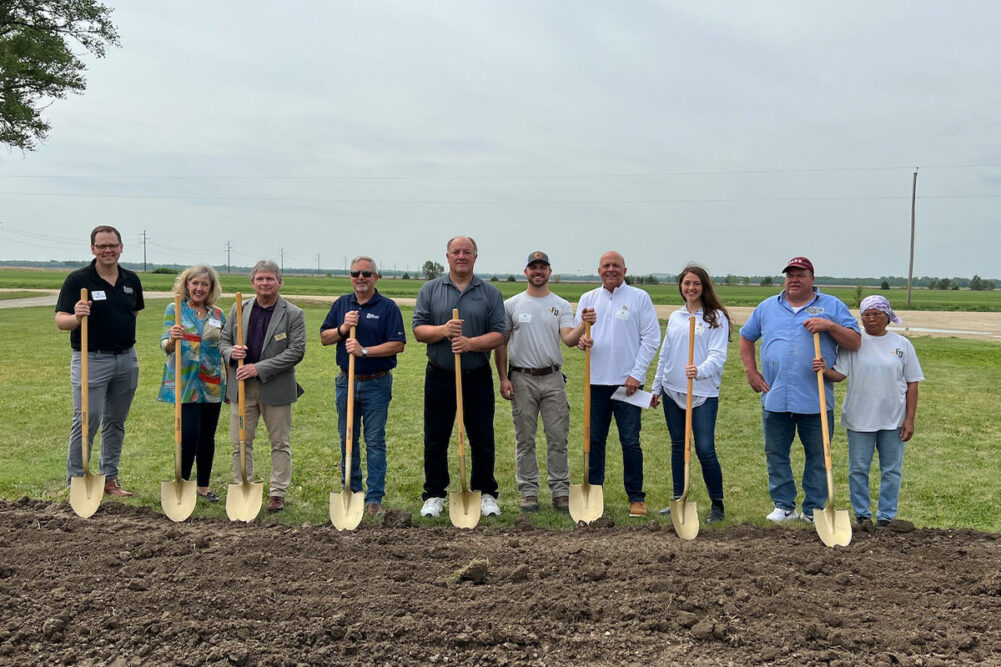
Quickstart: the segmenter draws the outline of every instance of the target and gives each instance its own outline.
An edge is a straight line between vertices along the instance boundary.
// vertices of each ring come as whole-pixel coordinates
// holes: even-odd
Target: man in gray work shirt
[[[461,354],[462,386],[465,430],[468,435],[472,461],[470,489],[481,492],[481,511],[485,516],[499,515],[497,483],[494,477],[494,402],[493,381],[489,363],[491,350],[504,342],[505,325],[503,299],[499,290],[474,275],[473,270],[478,253],[474,239],[460,236],[451,239],[446,245],[449,273],[427,282],[419,291],[413,316],[413,330],[416,340],[427,344],[428,363],[425,374],[424,427],[424,460],[425,480],[421,516],[436,517],[441,513],[449,484],[447,453],[456,414],[455,369],[455,354]],[[454,320],[451,311],[457,307],[460,317]]]

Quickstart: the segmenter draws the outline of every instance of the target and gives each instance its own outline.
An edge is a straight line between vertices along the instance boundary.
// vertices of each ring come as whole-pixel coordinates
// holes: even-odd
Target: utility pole
[[[143,258],[144,268],[143,272],[146,273],[147,271],[147,234],[146,230],[143,230]]]
[[[316,254],[317,264],[317,276],[321,275],[320,274],[320,254],[318,253]]]
[[[227,274],[231,274],[231,264],[230,260],[231,242],[227,240],[226,244],[227,262]]]
[[[918,167],[916,167],[913,175],[912,196],[911,224],[910,245],[910,254],[907,287],[907,292],[906,305],[911,306],[911,297],[914,259],[915,233],[915,219],[916,197],[916,186],[918,174]]]
[[[282,272],[284,273],[284,250],[283,246],[280,250],[280,267]]]

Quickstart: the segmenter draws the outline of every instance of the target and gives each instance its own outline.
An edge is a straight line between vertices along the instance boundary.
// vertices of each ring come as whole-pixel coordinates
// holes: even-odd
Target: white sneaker
[[[810,524],[814,524],[814,516],[811,514],[809,515],[805,513],[800,514],[800,518]]]
[[[500,509],[494,496],[486,493],[481,493],[481,513],[485,516],[500,516]]]
[[[776,507],[773,511],[766,516],[766,519],[776,523],[780,523],[798,519],[799,515],[795,509],[790,509],[788,510]]]
[[[427,499],[424,503],[420,513],[422,517],[437,517],[441,514],[444,504],[444,498],[438,497],[432,497]]]

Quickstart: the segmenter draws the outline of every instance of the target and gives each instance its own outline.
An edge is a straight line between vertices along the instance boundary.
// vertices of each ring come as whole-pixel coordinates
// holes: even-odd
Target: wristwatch
[[[368,355],[368,348],[366,347],[362,347],[361,352],[361,356],[363,357],[367,357]]]

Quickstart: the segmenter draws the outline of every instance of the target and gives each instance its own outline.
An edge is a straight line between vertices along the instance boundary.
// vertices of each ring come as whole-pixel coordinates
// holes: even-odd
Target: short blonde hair
[[[221,295],[221,288],[219,275],[215,269],[207,265],[196,265],[187,268],[179,274],[174,283],[173,288],[173,293],[179,295],[183,298],[188,298],[189,294],[187,288],[187,283],[190,279],[204,275],[208,277],[211,286],[206,301],[206,307],[212,307]]]

